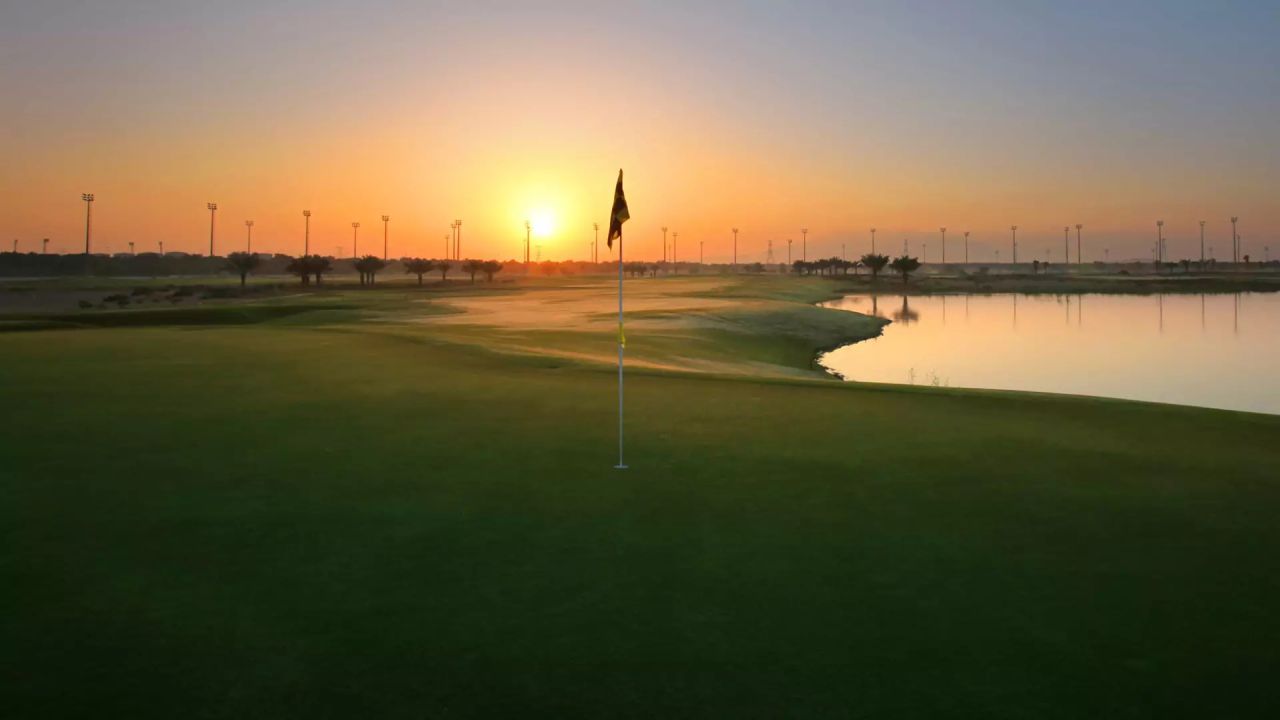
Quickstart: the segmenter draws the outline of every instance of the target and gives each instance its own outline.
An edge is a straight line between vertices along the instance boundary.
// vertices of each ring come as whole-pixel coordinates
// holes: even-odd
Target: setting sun
[[[555,219],[553,213],[547,210],[541,210],[530,213],[529,221],[533,235],[540,237],[548,237],[554,232],[555,226]]]

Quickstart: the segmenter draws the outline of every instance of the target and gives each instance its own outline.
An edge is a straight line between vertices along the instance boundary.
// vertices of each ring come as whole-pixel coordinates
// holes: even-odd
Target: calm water
[[[1034,296],[1022,295],[905,297],[897,295],[853,295],[824,305],[892,319],[879,338],[842,347],[819,358],[822,365],[850,380],[1085,394],[1280,414],[1280,293],[1247,293],[1235,295],[1176,295],[1126,296],[1104,295]]]

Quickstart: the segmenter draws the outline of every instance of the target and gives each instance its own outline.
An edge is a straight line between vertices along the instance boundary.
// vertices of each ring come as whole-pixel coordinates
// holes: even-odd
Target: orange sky
[[[244,247],[244,219],[254,219],[255,250],[300,253],[304,207],[312,210],[312,250],[350,254],[351,221],[361,221],[362,245],[381,248],[381,213],[391,214],[391,255],[440,255],[450,220],[462,217],[465,256],[521,257],[526,216],[551,216],[553,231],[535,240],[548,259],[585,258],[593,222],[605,223],[617,167],[625,167],[633,220],[626,226],[629,254],[650,259],[661,255],[661,225],[680,232],[681,257],[694,260],[701,240],[709,262],[729,259],[733,226],[741,227],[739,260],[763,260],[768,239],[783,258],[786,240],[809,228],[810,256],[866,252],[872,225],[883,248],[898,250],[906,236],[915,255],[945,225],[955,253],[963,230],[971,230],[975,260],[1000,247],[1006,260],[1010,224],[1018,224],[1023,257],[1058,257],[1063,224],[1085,223],[1086,256],[1146,256],[1161,217],[1173,257],[1198,254],[1197,219],[1209,219],[1210,244],[1229,245],[1229,215],[1240,215],[1245,246],[1271,244],[1280,216],[1273,192],[1280,177],[1280,132],[1272,110],[1276,80],[1248,69],[1271,55],[1210,60],[1211,27],[1201,46],[1149,50],[1159,56],[1108,57],[1110,27],[1147,18],[1114,16],[1095,28],[1088,18],[1000,14],[971,21],[979,37],[951,37],[948,25],[969,20],[883,9],[871,12],[802,6],[783,17],[758,7],[726,18],[709,8],[603,10],[599,18],[570,3],[540,12],[398,4],[355,34],[350,28],[367,19],[357,7],[328,2],[304,16],[238,2],[225,7],[45,14],[38,8],[8,10],[2,38],[9,49],[0,86],[17,103],[0,133],[0,230],[31,250],[46,236],[55,250],[78,251],[83,245],[83,192],[95,192],[95,245],[98,250],[155,249],[207,251],[209,201],[219,202],[218,253]],[[993,44],[1001,22],[1050,36],[1067,20],[1093,32],[1090,54],[1044,53],[1035,40]],[[1196,29],[1197,17],[1174,17],[1169,32]]]

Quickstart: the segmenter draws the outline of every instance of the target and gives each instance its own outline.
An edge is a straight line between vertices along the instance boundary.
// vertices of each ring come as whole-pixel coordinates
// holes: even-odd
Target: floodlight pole
[[[92,205],[96,196],[92,193],[83,193],[82,200],[86,202],[85,244],[85,256],[89,255],[91,246],[91,217]]]
[[[527,266],[529,262],[531,231],[531,222],[526,219],[524,223],[526,234],[525,263]]]
[[[944,267],[946,264],[946,245],[945,243],[946,227],[940,227],[941,239],[941,253],[942,257],[941,262]]]
[[[311,210],[304,210],[302,214],[303,214],[305,220],[304,241],[304,257],[309,256],[309,220],[311,216]]]
[[[801,228],[802,236],[802,260],[807,261],[807,238],[808,228]]]
[[[254,220],[246,220],[245,225],[247,229],[247,236],[246,253],[252,253],[252,229],[254,225]]]
[[[1017,265],[1017,250],[1016,233],[1018,226],[1012,224],[1011,229],[1012,237],[1011,242],[1012,264]]]
[[[217,207],[217,203],[211,202],[207,204],[207,208],[210,212],[210,234],[209,255],[210,259],[214,257],[214,246],[215,224],[216,213]]]
[[[383,260],[387,262],[388,256],[388,248],[389,246],[388,241],[389,233],[388,224],[390,219],[389,215],[383,214],[381,218],[384,224],[384,255]]]
[[[1083,264],[1082,256],[1081,233],[1083,225],[1078,223],[1074,226],[1077,232],[1077,265]]]
[[[353,260],[358,259],[358,230],[360,226],[360,222],[353,222],[351,223],[353,230]]]
[[[969,244],[968,242],[970,234],[970,231],[964,231],[963,235],[965,240],[964,245],[964,261],[966,265],[969,263]]]
[[[871,254],[876,254],[876,245],[875,241],[876,227],[870,228],[871,240]]]
[[[667,239],[668,227],[662,225],[661,230],[663,234],[662,257],[662,261],[666,262],[666,257]]]

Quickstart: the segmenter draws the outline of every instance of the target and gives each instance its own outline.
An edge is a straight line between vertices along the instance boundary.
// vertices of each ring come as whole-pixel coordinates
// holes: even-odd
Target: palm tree
[[[453,267],[452,263],[447,260],[439,260],[435,262],[435,268],[441,272],[442,278],[442,283],[447,280],[447,274]]]
[[[423,276],[435,269],[435,263],[430,260],[418,258],[412,258],[404,261],[405,273],[417,275],[418,285],[421,286],[423,281]]]
[[[874,280],[878,279],[878,275],[890,262],[890,258],[885,255],[870,253],[863,256],[860,260],[861,264],[870,270]]]
[[[286,267],[286,272],[299,276],[302,285],[309,285],[312,272],[308,256],[304,256],[297,258],[292,258]]]
[[[230,269],[239,274],[242,290],[245,288],[247,275],[259,266],[261,261],[258,255],[252,253],[242,252],[233,252],[227,258],[227,263]]]
[[[504,266],[501,262],[494,260],[482,262],[481,270],[485,273],[488,282],[493,282],[494,275],[502,270]]]
[[[387,263],[380,258],[374,255],[366,255],[355,262],[354,266],[360,273],[361,285],[367,284],[371,286],[374,284],[376,273],[385,268]]]
[[[470,273],[470,279],[471,283],[475,283],[475,277],[477,273],[482,271],[484,263],[481,261],[472,259],[465,261],[462,266],[463,271]]]
[[[891,268],[902,275],[904,284],[908,283],[909,274],[920,268],[921,264],[919,260],[905,254],[893,260],[890,264]]]
[[[314,256],[304,259],[307,263],[311,273],[315,276],[315,281],[318,287],[322,280],[322,275],[331,271],[331,261],[328,257]]]

